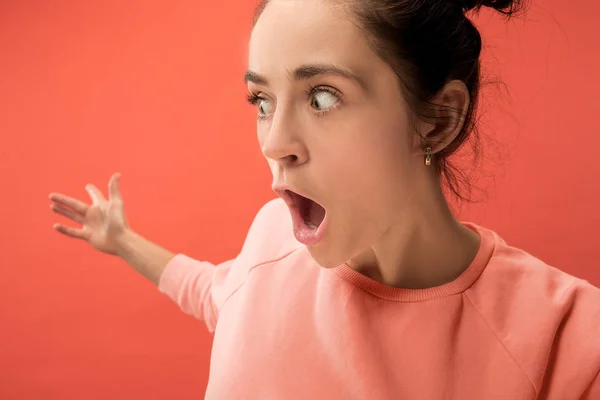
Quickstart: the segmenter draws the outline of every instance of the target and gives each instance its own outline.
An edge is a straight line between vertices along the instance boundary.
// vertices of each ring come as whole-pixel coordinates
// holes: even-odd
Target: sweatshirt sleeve
[[[216,266],[208,262],[198,261],[179,253],[167,265],[160,278],[158,287],[159,291],[166,295],[176,303],[184,313],[191,315],[205,323],[209,331],[214,332],[217,319],[217,308],[212,294],[213,290],[213,283],[220,276],[226,276],[235,260],[230,260]]]
[[[293,237],[291,226],[291,220],[286,204],[280,199],[276,199],[267,203],[259,210],[250,227],[240,253],[234,258],[218,265],[203,261],[199,261],[182,254],[177,254],[167,265],[161,276],[158,286],[159,291],[171,298],[184,312],[206,323],[209,331],[214,332],[218,320],[219,312],[223,305],[244,283],[251,269],[255,266],[271,260],[278,259],[300,245]]]

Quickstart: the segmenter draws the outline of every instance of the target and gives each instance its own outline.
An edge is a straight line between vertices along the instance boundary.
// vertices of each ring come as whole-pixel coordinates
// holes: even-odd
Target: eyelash
[[[309,98],[313,96],[319,92],[326,92],[336,97],[340,102],[342,99],[342,94],[337,90],[333,88],[324,86],[310,86],[306,93]],[[247,100],[250,105],[255,106],[262,100],[266,100],[264,98],[254,93],[247,94]],[[340,104],[336,104],[336,105],[327,110],[323,111],[317,111],[317,115],[318,117],[322,116],[331,111],[337,108]],[[264,120],[266,116],[261,116],[259,113],[258,120]]]
[[[257,105],[260,100],[262,100],[262,98],[257,95],[253,93],[251,93],[247,95],[247,100],[250,105],[255,106]]]

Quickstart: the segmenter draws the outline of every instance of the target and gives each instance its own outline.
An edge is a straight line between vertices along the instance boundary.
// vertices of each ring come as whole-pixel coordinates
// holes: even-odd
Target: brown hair
[[[482,43],[479,31],[464,13],[490,7],[509,17],[524,9],[525,0],[365,0],[361,1],[348,1],[348,7],[361,28],[365,31],[377,54],[395,70],[408,103],[416,116],[426,120],[434,120],[436,105],[430,102],[448,81],[460,80],[466,85],[471,99],[462,129],[453,141],[435,156],[434,165],[451,193],[464,200],[468,199],[459,188],[461,183],[471,188],[465,173],[448,161],[448,157],[455,153],[468,139],[472,139],[474,154],[478,154],[479,147],[476,133],[475,114],[480,86],[480,56]],[[256,9],[254,19],[255,23],[270,0],[262,0]]]

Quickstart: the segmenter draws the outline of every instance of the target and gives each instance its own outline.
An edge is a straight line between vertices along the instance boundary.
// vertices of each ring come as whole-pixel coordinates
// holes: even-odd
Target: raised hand
[[[130,229],[126,217],[122,197],[119,187],[120,174],[116,173],[111,176],[109,183],[109,196],[108,201],[97,187],[91,184],[87,185],[86,189],[92,201],[92,205],[59,193],[50,193],[51,209],[55,212],[64,216],[81,225],[77,228],[59,224],[54,225],[55,230],[69,237],[85,240],[95,248],[105,253],[116,255],[118,248],[119,238]]]

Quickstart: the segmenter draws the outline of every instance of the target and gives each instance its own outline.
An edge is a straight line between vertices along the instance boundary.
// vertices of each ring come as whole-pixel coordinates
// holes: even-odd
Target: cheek
[[[413,192],[412,182],[414,175],[414,158],[406,136],[407,132],[400,129],[389,128],[377,130],[372,129],[365,134],[357,133],[338,145],[340,150],[333,153],[327,160],[329,164],[325,170],[329,172],[327,186],[333,189],[331,193],[335,198],[336,225],[350,236],[356,236],[350,232],[361,232],[370,237],[387,228],[390,215],[398,210],[399,205],[405,204]],[[360,237],[348,237],[349,242],[362,241]],[[349,246],[358,243],[348,243]]]
[[[372,127],[366,127],[361,131],[351,132],[330,146],[336,151],[329,151],[324,160],[324,166],[323,170],[328,171],[331,180],[330,184],[337,186],[344,185],[343,189],[362,194],[366,191],[376,190],[380,191],[391,185],[400,183],[404,180],[404,174],[409,172],[412,159],[410,144],[408,143],[406,131],[392,128],[384,129]]]

